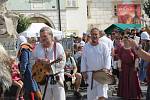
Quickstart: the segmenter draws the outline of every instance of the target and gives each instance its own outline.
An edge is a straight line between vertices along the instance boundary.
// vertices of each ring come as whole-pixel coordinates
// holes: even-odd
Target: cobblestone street
[[[82,90],[81,93],[83,97],[82,98],[78,98],[73,95],[73,91],[68,91],[66,92],[67,98],[67,100],[87,100],[86,90]],[[109,85],[109,90],[108,94],[110,95],[108,99],[109,100],[124,100],[116,96],[117,95],[115,91],[112,90],[116,87],[115,85],[111,85],[110,87]],[[143,98],[140,100],[146,100],[146,96],[145,98],[146,95],[146,92],[147,86],[143,85],[141,85],[142,92],[143,94]],[[112,94],[112,95],[111,96],[111,94]]]
[[[67,99],[65,100],[87,100],[86,88],[82,88],[81,87],[80,92],[82,95],[82,96],[83,97],[79,98],[75,96],[74,97],[73,90],[70,90],[66,91],[66,97]],[[110,84],[108,93],[109,97],[108,100],[124,100],[116,96],[117,95],[115,90],[116,86],[117,85],[111,85]],[[143,98],[140,100],[146,100],[146,96],[145,98],[146,95],[146,92],[147,86],[143,85],[141,85],[142,92],[143,94]],[[9,96],[10,97],[8,97],[3,100],[16,100],[14,98]],[[10,94],[14,94],[14,93],[16,90],[16,88],[13,88],[13,90],[14,92]]]
[[[88,100],[104,100],[150,100],[150,0],[0,0],[0,100]]]

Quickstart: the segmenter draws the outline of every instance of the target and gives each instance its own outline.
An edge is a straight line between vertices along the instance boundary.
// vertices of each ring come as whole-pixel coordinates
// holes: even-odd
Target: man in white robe
[[[89,71],[96,71],[104,68],[109,69],[110,69],[110,58],[109,60],[110,53],[107,45],[102,42],[99,41],[99,29],[95,28],[94,27],[91,31],[91,41],[92,39],[91,43],[87,43],[84,47],[81,61],[81,71],[85,80],[87,80],[88,85],[89,83],[87,90],[87,100],[105,100],[105,98],[108,98],[107,92],[108,88],[108,86],[109,85],[105,84],[104,85],[99,83],[94,80],[93,81],[93,87],[91,84],[92,80],[92,72]],[[91,87],[91,85],[92,86],[92,90]]]
[[[35,61],[38,60],[45,60],[49,62],[51,62],[55,60],[55,57],[54,57],[56,54],[56,60],[59,57],[63,58],[61,59],[63,60],[59,62],[52,65],[51,66],[54,74],[59,73],[58,76],[59,74],[59,82],[58,82],[55,84],[50,84],[50,81],[49,81],[46,93],[45,98],[44,100],[66,100],[65,91],[63,86],[64,76],[64,68],[66,60],[66,58],[64,50],[61,44],[57,42],[56,45],[56,53],[54,53],[54,47],[53,34],[51,30],[47,27],[43,27],[40,31],[40,42],[35,48],[34,55]],[[42,87],[41,85],[42,92],[44,92],[44,86],[45,88],[44,84]],[[51,80],[51,77],[48,79]]]
[[[109,38],[108,38],[104,32],[100,31],[100,41],[107,45],[110,53],[109,59],[110,57],[110,61],[109,64],[110,62],[112,67],[113,65],[113,60],[114,50],[113,41]]]

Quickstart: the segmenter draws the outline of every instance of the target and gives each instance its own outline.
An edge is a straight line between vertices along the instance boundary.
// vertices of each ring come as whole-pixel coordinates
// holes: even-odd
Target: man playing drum
[[[106,71],[105,69],[110,69],[110,66],[111,64],[109,60],[111,59],[109,59],[110,53],[108,47],[103,43],[99,41],[99,30],[98,28],[94,28],[92,29],[91,30],[91,42],[86,44],[84,47],[82,56],[81,65],[81,71],[83,74],[83,78],[88,81],[87,82],[89,85],[87,89],[87,100],[105,100],[105,98],[108,98],[107,92],[108,88],[108,86],[107,84],[103,84],[96,82],[98,81],[93,80],[92,73],[95,73],[91,71],[105,70]]]

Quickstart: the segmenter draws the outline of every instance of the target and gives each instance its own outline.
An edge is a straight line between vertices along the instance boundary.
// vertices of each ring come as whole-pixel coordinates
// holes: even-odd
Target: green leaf
[[[20,33],[24,31],[28,28],[31,23],[30,19],[22,15],[19,15],[19,18],[17,28],[17,32]]]

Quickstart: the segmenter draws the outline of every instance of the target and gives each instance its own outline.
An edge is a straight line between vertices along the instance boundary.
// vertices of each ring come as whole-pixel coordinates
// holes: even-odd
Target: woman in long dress
[[[140,100],[141,96],[141,92],[138,76],[137,70],[138,64],[138,59],[136,55],[129,45],[128,40],[128,36],[123,35],[125,36],[123,38],[123,42],[124,46],[118,51],[120,51],[119,54],[119,78],[118,91],[118,95],[119,97],[123,97],[124,100],[134,99],[138,100],[138,99]]]

